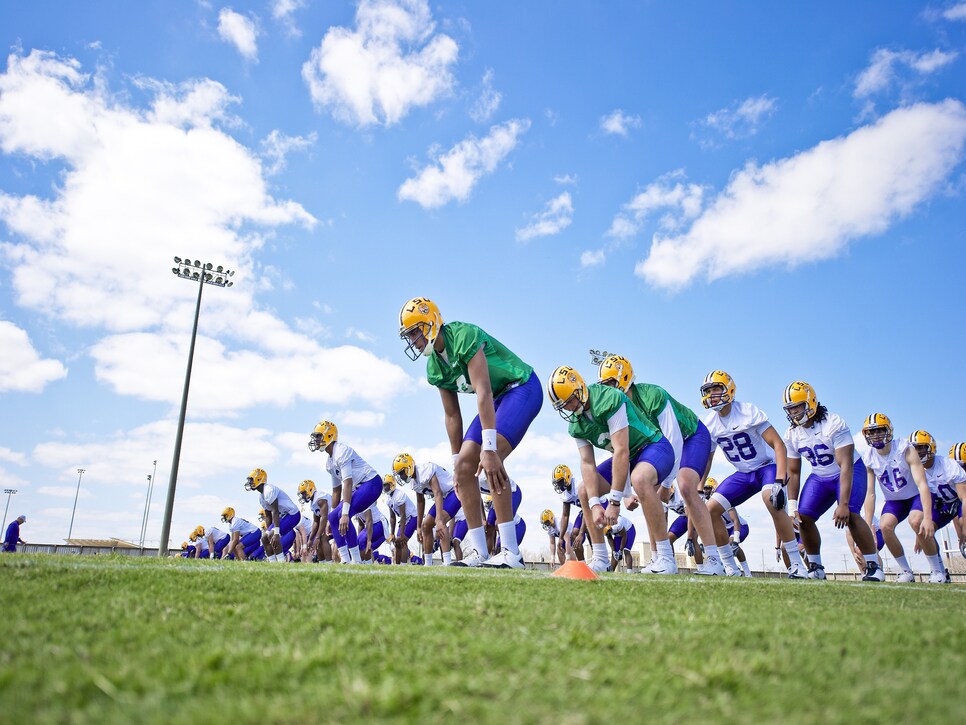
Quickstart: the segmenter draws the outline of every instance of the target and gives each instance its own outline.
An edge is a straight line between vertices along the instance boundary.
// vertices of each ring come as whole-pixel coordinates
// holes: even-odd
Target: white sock
[[[905,556],[906,555],[895,556],[896,563],[898,564],[902,571],[912,571],[910,566]]]
[[[670,541],[667,539],[656,542],[658,556],[674,560],[673,550]]]
[[[719,556],[724,566],[725,566],[731,569],[735,569],[739,568],[738,564],[735,559],[730,546],[726,545],[719,547]]]
[[[604,543],[597,544],[595,542],[592,546],[593,556],[592,555],[593,560],[607,563],[608,559],[607,550],[607,545]]]
[[[338,547],[340,558],[341,563],[348,563],[349,559],[349,551],[348,546]]]
[[[878,563],[878,558],[876,554],[864,554],[863,557],[866,563]]]
[[[442,553],[442,561],[443,565],[447,565],[451,564],[452,560],[452,551],[446,551]]]
[[[797,540],[793,540],[786,542],[782,542],[782,547],[784,548],[789,560],[791,568],[797,565],[803,565],[803,564],[799,550]]]
[[[719,549],[716,545],[705,546],[705,557],[709,559],[716,558],[720,560],[721,556]]]
[[[750,568],[750,566],[747,561],[741,562],[740,563],[742,570],[746,576],[751,577],[752,575]]]
[[[501,547],[505,548],[515,555],[520,556],[514,521],[509,522],[501,523],[498,524],[499,535],[501,542]]]
[[[929,563],[932,572],[939,572],[941,573],[945,571],[944,565],[942,564],[941,557],[937,554],[931,556],[927,555],[927,559]]]
[[[806,555],[809,562],[817,564],[819,566],[823,566],[822,558],[820,554],[807,554]]]
[[[360,551],[358,546],[349,548],[349,555],[351,559],[352,563],[362,563]]]
[[[471,548],[475,548],[480,557],[486,558],[488,553],[488,549],[486,541],[486,537],[484,527],[480,526],[472,529],[467,530],[466,539],[469,543]]]
[[[424,564],[427,566],[433,566],[433,556],[434,556],[433,552],[428,552],[424,557]]]

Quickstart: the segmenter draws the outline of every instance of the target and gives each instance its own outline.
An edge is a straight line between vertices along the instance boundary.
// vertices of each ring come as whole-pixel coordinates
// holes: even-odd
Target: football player
[[[387,541],[387,535],[391,530],[384,514],[378,506],[378,499],[373,505],[355,519],[360,527],[357,536],[362,560],[367,563],[371,563],[377,558],[378,548]]]
[[[960,552],[966,558],[966,482],[956,484],[956,490],[960,500],[960,515],[958,519],[954,521],[959,538]],[[966,470],[966,443],[957,443],[950,447],[949,457],[964,470]]]
[[[290,548],[295,538],[294,530],[301,518],[301,513],[292,499],[281,489],[268,483],[267,471],[255,467],[246,478],[245,489],[259,493],[259,502],[265,514],[265,522],[267,526],[262,542],[266,555],[266,559],[273,562],[285,562],[284,552]]]
[[[630,399],[619,389],[598,383],[587,385],[577,371],[568,366],[559,366],[548,380],[548,394],[554,408],[568,423],[568,433],[576,442],[581,461],[582,485],[577,489],[593,548],[592,570],[601,572],[609,569],[607,545],[604,540],[603,527],[617,522],[623,499],[634,491],[642,501],[652,500],[657,506],[644,504],[644,514],[649,530],[655,532],[658,555],[644,572],[658,574],[675,574],[677,569],[665,529],[666,523],[657,490],[674,465],[674,450],[661,432],[642,419]],[[595,464],[594,446],[613,453],[612,463],[602,474]],[[608,503],[605,511],[601,499],[605,495]]]
[[[652,427],[660,429],[674,449],[675,461],[672,470],[662,482],[663,487],[670,489],[676,476],[679,494],[683,500],[691,523],[704,543],[706,562],[698,566],[697,575],[721,575],[725,573],[715,541],[711,517],[699,490],[704,479],[707,461],[714,448],[710,434],[704,423],[688,408],[673,398],[661,387],[650,383],[634,382],[634,373],[630,360],[618,355],[608,355],[599,366],[599,382],[619,389],[624,392],[637,408],[638,412]],[[642,505],[660,507],[662,503],[649,496]]]
[[[454,561],[461,561],[463,557],[462,547],[462,543],[465,539],[468,528],[464,512],[461,507],[454,517],[451,522],[451,532],[450,536],[453,552]]]
[[[330,511],[328,520],[342,563],[361,564],[361,559],[356,529],[351,525],[351,518],[365,511],[377,501],[382,491],[382,480],[378,473],[351,447],[338,440],[338,428],[332,421],[325,420],[318,423],[310,436],[308,446],[310,451],[324,450],[328,456],[325,465],[332,478],[332,501],[334,508]]]
[[[416,531],[418,522],[417,513],[417,505],[402,486],[397,486],[394,476],[387,473],[383,478],[383,491],[390,513],[390,531],[395,533],[390,537],[394,548],[393,564],[405,564],[410,562],[411,557],[408,545],[408,541]]]
[[[772,521],[791,562],[788,572],[789,579],[807,579],[807,569],[800,557],[791,519],[786,512],[786,447],[781,437],[770,423],[765,413],[752,403],[735,401],[736,387],[733,379],[726,371],[716,370],[708,374],[700,388],[702,404],[708,410],[703,419],[717,445],[736,470],[719,484],[707,504],[711,514],[719,551],[729,575],[740,576],[741,571],[728,544],[729,539],[723,514],[759,493]],[[706,470],[710,470],[715,451],[708,458]]]
[[[497,340],[475,325],[459,322],[444,323],[437,305],[428,299],[417,297],[404,304],[400,312],[400,336],[406,343],[406,354],[413,360],[426,355],[427,381],[439,389],[445,416],[445,425],[454,458],[454,470],[457,490],[466,514],[468,529],[462,565],[483,566],[486,545],[477,475],[484,472],[491,483],[497,522],[505,550],[485,562],[487,566],[498,568],[524,568],[515,536],[510,485],[503,462],[519,444],[543,404],[540,383],[532,368]],[[457,393],[477,394],[478,414],[464,431]]]
[[[300,484],[298,490],[298,498],[304,504],[309,504],[312,515],[312,525],[308,536],[307,545],[318,562],[330,562],[332,557],[332,551],[327,532],[329,514],[331,510],[331,492],[324,492],[316,488],[314,481],[306,479]]]
[[[199,525],[192,532],[189,536],[189,541],[193,545],[194,553],[190,558],[205,559],[210,558],[210,551],[208,543],[204,535],[204,527]]]
[[[563,545],[567,558],[583,561],[583,543],[586,535],[586,531],[580,509],[581,504],[577,492],[580,483],[572,475],[571,469],[564,464],[559,464],[553,469],[551,482],[554,490],[562,500],[562,508],[559,527],[562,533]],[[571,512],[572,505],[577,507],[576,515],[572,517]]]
[[[429,544],[438,539],[444,566],[453,563],[450,533],[450,521],[461,508],[461,501],[456,492],[452,475],[440,465],[427,461],[417,466],[413,457],[408,453],[400,453],[393,461],[393,476],[398,485],[411,487],[417,494],[416,512],[420,526],[418,537],[424,548],[424,558],[427,566],[432,565],[434,547]],[[425,502],[427,498],[433,498],[434,502],[429,511],[425,513]]]
[[[915,576],[907,560],[901,543],[895,533],[895,527],[907,517],[921,547],[929,560],[932,573],[929,580],[939,584],[945,581],[945,573],[934,538],[935,528],[932,512],[932,501],[922,463],[914,446],[906,439],[894,440],[891,420],[883,413],[873,413],[865,419],[862,429],[863,435],[870,448],[862,457],[867,470],[867,507],[874,510],[875,500],[875,482],[879,483],[885,501],[879,516],[880,528],[887,547],[902,570],[895,581],[902,583],[915,582]]]
[[[605,535],[612,551],[610,566],[613,571],[618,571],[618,566],[622,563],[627,573],[634,573],[633,566],[632,552],[636,537],[636,530],[633,524],[621,513],[615,524],[605,529]]]
[[[202,528],[202,535],[207,541],[209,550],[211,553],[211,558],[216,559],[222,558],[223,552],[230,540],[230,534],[222,531],[214,525],[206,529]]]
[[[228,558],[233,555],[236,560],[255,559],[260,559],[264,557],[264,550],[261,544],[261,534],[260,529],[243,518],[236,516],[234,507],[227,507],[223,510],[221,520],[229,525],[230,540],[223,551],[222,558]]]
[[[921,429],[915,431],[909,439],[919,455],[924,470],[932,501],[932,516],[937,532],[961,516],[961,503],[955,487],[966,483],[966,471],[951,458],[936,457],[936,442],[932,435]],[[937,570],[937,565],[943,569],[944,581],[949,581],[936,543],[936,557],[930,559],[931,570],[930,583]]]
[[[550,556],[550,569],[554,570],[554,560],[560,565],[564,564],[566,556],[564,541],[559,527],[557,526],[554,514],[550,509],[545,509],[541,515],[541,525],[546,534],[549,536]]]
[[[833,504],[837,504],[833,512],[833,523],[837,529],[847,528],[852,539],[861,551],[865,562],[863,581],[882,582],[886,578],[879,564],[874,534],[860,513],[866,497],[866,470],[861,457],[855,450],[853,437],[845,421],[818,402],[814,388],[805,381],[795,381],[788,385],[783,394],[783,408],[790,424],[784,436],[787,453],[788,479],[788,508],[793,516],[798,513],[801,537],[805,547],[810,579],[826,579],[821,554],[821,537],[816,523]],[[812,471],[800,486],[803,456],[809,463]]]

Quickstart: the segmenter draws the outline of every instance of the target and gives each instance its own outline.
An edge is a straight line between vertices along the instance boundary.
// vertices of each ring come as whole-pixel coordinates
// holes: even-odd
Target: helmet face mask
[[[221,520],[225,523],[231,523],[235,515],[235,511],[233,507],[226,507],[222,513]]]
[[[568,466],[560,464],[554,468],[552,475],[552,485],[554,489],[558,494],[562,494],[568,490],[572,483],[572,473]]]
[[[808,417],[806,413],[807,407],[805,402],[798,402],[784,406],[786,416],[792,425],[802,425],[808,422]]]
[[[305,480],[298,486],[298,498],[303,503],[309,503],[313,499],[316,489],[314,482],[310,480]]]
[[[735,397],[735,383],[729,374],[721,370],[715,370],[708,374],[700,388],[702,404],[706,409],[718,411],[733,402]]]
[[[555,518],[553,512],[549,509],[545,509],[541,515],[541,524],[553,526],[555,523]]]
[[[410,360],[415,361],[422,355],[429,355],[443,324],[440,312],[436,304],[427,298],[417,297],[406,302],[400,311],[400,319],[399,336],[406,344],[405,353]]]
[[[584,412],[589,400],[589,391],[582,377],[572,368],[568,366],[560,366],[554,371],[548,383],[548,394],[552,402],[552,406],[565,421],[572,422],[578,419]]]
[[[393,477],[397,484],[405,486],[410,484],[415,479],[416,465],[414,459],[409,453],[400,453],[393,461]]]
[[[892,441],[893,435],[893,430],[890,419],[886,415],[879,413],[872,413],[865,421],[862,428],[862,434],[869,446],[878,450],[885,448]]]
[[[391,495],[395,491],[396,485],[394,474],[388,474],[383,477],[383,483],[382,490],[384,494]]]
[[[792,426],[806,426],[817,413],[818,409],[817,397],[813,387],[804,381],[795,381],[787,386],[783,394],[783,408],[787,418]]]
[[[702,492],[703,496],[706,500],[710,499],[716,489],[718,485],[717,481],[713,477],[708,477],[705,482]]]
[[[309,450],[314,452],[327,447],[333,442],[338,440],[338,430],[336,425],[332,421],[324,420],[318,423],[310,435],[308,446]]]
[[[261,486],[267,483],[267,474],[263,469],[257,468],[252,470],[246,479],[245,486],[245,490],[252,491],[256,491]]]
[[[909,439],[911,443],[915,448],[924,466],[931,467],[934,461],[937,448],[935,440],[931,434],[924,430],[919,429],[913,432]]]

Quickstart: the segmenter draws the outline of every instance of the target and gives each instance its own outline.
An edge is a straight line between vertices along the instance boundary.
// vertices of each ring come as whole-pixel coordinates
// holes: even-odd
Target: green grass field
[[[962,673],[966,670],[966,587],[704,579],[608,575],[596,582],[574,582],[539,573],[376,567],[305,566],[102,557],[11,555],[0,557],[2,651],[0,655],[0,719],[9,722],[335,722],[364,721],[541,722],[962,722]]]

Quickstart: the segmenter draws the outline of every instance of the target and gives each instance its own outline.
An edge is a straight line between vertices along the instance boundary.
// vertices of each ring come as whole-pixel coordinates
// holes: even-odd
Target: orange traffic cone
[[[586,563],[575,560],[569,560],[552,574],[554,576],[577,580],[597,580],[598,576],[590,568]]]

